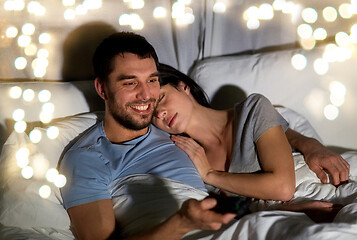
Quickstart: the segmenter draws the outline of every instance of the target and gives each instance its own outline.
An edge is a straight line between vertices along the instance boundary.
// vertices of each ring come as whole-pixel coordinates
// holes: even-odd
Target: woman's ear
[[[190,88],[185,82],[181,81],[179,81],[178,86],[178,88],[182,90],[188,94],[190,93]]]

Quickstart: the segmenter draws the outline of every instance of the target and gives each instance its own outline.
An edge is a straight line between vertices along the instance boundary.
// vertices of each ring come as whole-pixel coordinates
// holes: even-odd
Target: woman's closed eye
[[[160,94],[158,101],[158,104],[162,101],[165,96],[165,93],[161,94]]]

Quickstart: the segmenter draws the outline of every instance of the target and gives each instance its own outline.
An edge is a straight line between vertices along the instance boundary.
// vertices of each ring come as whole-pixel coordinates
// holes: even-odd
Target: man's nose
[[[139,97],[143,100],[149,100],[151,98],[151,94],[149,86],[146,84],[144,83],[139,85],[138,96]]]

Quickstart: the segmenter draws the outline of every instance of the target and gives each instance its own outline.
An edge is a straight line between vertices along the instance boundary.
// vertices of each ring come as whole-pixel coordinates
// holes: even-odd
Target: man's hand
[[[226,224],[230,222],[237,214],[227,213],[223,214],[217,213],[211,210],[209,210],[216,206],[217,202],[214,198],[207,198],[200,201],[194,199],[190,199],[184,202],[181,208],[178,212],[182,219],[184,224],[188,227],[193,229],[217,230],[221,228],[222,224]]]
[[[340,184],[348,181],[349,177],[350,165],[340,155],[335,153],[327,148],[323,145],[317,140],[313,138],[306,137],[295,131],[289,128],[286,132],[286,135],[291,146],[295,149],[301,152],[304,156],[305,160],[309,167],[317,176],[323,183],[327,183],[327,173],[332,177],[332,183],[336,186]]]
[[[337,186],[342,183],[348,182],[349,178],[349,174],[350,166],[340,155],[335,153],[323,146],[317,147],[311,152],[304,153],[305,160],[309,167],[317,176],[323,183],[327,183],[327,176],[325,170],[332,178],[332,183]]]

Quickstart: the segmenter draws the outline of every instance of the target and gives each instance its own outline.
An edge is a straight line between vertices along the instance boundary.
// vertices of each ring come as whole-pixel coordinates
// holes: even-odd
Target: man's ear
[[[97,77],[95,80],[94,85],[95,83],[95,88],[97,92],[97,93],[103,100],[107,100],[108,99],[105,91],[104,82],[100,79]]]
[[[190,88],[187,84],[182,81],[179,81],[178,84],[178,88],[182,90],[188,94],[190,93]]]

